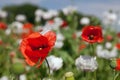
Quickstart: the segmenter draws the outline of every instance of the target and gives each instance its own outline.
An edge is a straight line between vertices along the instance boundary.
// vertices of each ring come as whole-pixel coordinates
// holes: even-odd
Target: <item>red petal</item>
[[[29,66],[33,66],[37,63],[35,63],[28,59],[26,59],[27,64],[31,65]]]
[[[49,46],[52,46],[50,47],[54,46],[56,39],[56,34],[54,32],[50,31],[49,31],[43,35],[48,39],[49,44],[48,42]]]
[[[116,61],[117,63],[116,70],[120,70],[120,59],[117,59]]]
[[[26,47],[28,43],[25,38],[24,40],[22,40],[20,47],[21,52],[26,59],[27,57],[27,55],[25,53]]]

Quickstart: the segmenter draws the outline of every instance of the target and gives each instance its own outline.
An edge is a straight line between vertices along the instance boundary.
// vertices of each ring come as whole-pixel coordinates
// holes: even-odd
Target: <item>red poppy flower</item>
[[[101,27],[93,26],[87,26],[83,28],[81,38],[82,36],[82,39],[90,43],[101,42],[103,41],[102,32],[102,31]]]
[[[61,25],[62,28],[64,28],[68,26],[68,23],[65,21],[63,21]]]
[[[118,38],[120,38],[120,32],[117,33]]]
[[[116,62],[116,66],[115,70],[120,70],[120,59],[117,59]]]
[[[24,38],[30,34],[33,33],[32,26],[33,28],[33,24],[29,23],[27,23],[23,25],[23,29],[22,38]]]
[[[107,35],[106,37],[108,41],[114,40],[113,39],[112,35]]]
[[[0,40],[0,45],[3,43],[1,39]]]
[[[20,47],[20,49],[22,53],[25,58],[27,63],[31,66],[37,65],[35,66],[39,67],[42,63],[44,59],[45,59],[49,52],[51,50],[55,43],[56,39],[56,34],[54,33],[55,32],[49,31],[43,35],[38,32],[35,32],[31,34],[22,40]]]
[[[79,50],[82,50],[86,48],[87,46],[85,44],[81,44],[79,47]]]
[[[72,36],[73,39],[76,39],[77,37],[75,33],[73,33]]]
[[[33,24],[29,23],[27,23],[23,25],[23,29],[24,31],[22,32],[27,33],[34,32],[32,30]]]
[[[25,29],[29,29],[33,27],[33,24],[29,23],[27,23],[23,25],[24,30]]]
[[[5,30],[7,27],[7,25],[5,23],[1,22],[0,23],[0,29],[1,29]]]
[[[120,49],[120,43],[117,43],[116,46],[119,51]]]
[[[48,23],[50,24],[54,24],[54,20],[49,20]]]

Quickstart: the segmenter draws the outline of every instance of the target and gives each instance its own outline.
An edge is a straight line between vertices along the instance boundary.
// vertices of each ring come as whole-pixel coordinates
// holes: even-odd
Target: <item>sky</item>
[[[120,0],[0,0],[1,1],[0,4],[1,9],[3,6],[17,4],[21,4],[29,2],[30,3],[43,7],[49,9],[53,9],[58,10],[63,9],[63,8],[68,6],[73,5],[77,7],[79,12],[86,14],[94,15],[98,17],[102,17],[103,12],[110,10],[112,10],[118,12],[120,11]]]

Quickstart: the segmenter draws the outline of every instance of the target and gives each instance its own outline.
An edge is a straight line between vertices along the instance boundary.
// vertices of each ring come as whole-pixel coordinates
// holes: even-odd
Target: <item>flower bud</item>
[[[16,62],[16,63],[13,64],[11,68],[12,68],[13,73],[17,74],[21,74],[25,72],[25,68],[23,64],[21,63]]]
[[[76,80],[74,78],[74,74],[72,72],[68,72],[66,73],[65,74],[65,80]]]

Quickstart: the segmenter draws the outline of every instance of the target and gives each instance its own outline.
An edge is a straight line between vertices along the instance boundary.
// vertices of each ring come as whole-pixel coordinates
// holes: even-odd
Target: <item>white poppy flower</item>
[[[64,43],[60,41],[56,41],[55,44],[55,46],[53,47],[60,49],[58,48],[62,48],[64,44]]]
[[[52,16],[53,17],[59,16],[58,15],[58,11],[56,10],[49,10],[49,12]]]
[[[48,22],[50,21],[46,22],[45,26],[43,27],[51,30],[59,30],[59,26],[60,27],[58,23],[53,22],[52,24],[50,23]]]
[[[22,14],[17,14],[19,15],[16,15],[15,19],[18,21],[22,22],[26,21],[26,16]]]
[[[62,58],[57,57],[53,55],[49,56],[47,58],[50,68],[52,74],[53,71],[59,70],[63,65],[63,61]]]
[[[55,23],[58,24],[59,27],[63,22],[63,20],[59,17],[55,17],[54,20]]]
[[[120,25],[120,20],[118,20],[118,25]]]
[[[35,20],[36,22],[40,22],[41,21],[41,17],[37,16],[36,15]]]
[[[25,66],[25,69],[26,71],[30,71],[31,67],[29,66]]]
[[[105,45],[106,48],[108,49],[112,48],[112,44],[110,42],[106,42]]]
[[[97,45],[97,51],[101,51],[103,48],[103,46],[101,45]]]
[[[52,17],[51,13],[47,12],[46,11],[43,15],[43,18],[46,19],[51,19]]]
[[[10,25],[14,33],[21,34],[23,31],[22,27],[23,29],[23,24],[19,22],[14,22]]]
[[[64,47],[62,46],[64,45],[63,40],[65,39],[63,35],[61,33],[57,33],[57,38],[55,44],[56,45],[53,47],[58,48]]]
[[[73,13],[73,12],[78,10],[77,9],[75,6],[69,6],[64,8],[62,9],[64,10],[62,10],[65,15],[67,15]]]
[[[81,36],[82,32],[80,31],[76,31],[76,34],[77,38]]]
[[[0,79],[1,80],[9,80],[7,76],[2,76]]]
[[[117,19],[117,14],[113,12],[107,12],[109,11],[105,12],[104,11],[103,18],[103,23],[107,25],[109,24],[113,24]]]
[[[103,49],[103,47],[100,48],[100,46],[97,46],[96,52],[97,56],[102,58],[109,59],[114,58],[118,55],[117,48],[115,47],[111,50],[110,51],[106,49]]]
[[[17,38],[16,43],[20,45],[22,41],[22,39],[18,39]]]
[[[35,16],[41,17],[42,15],[43,17],[44,11],[40,9],[39,9],[38,8],[35,12]]]
[[[52,19],[50,18],[54,17],[58,15],[58,12],[54,10],[50,10],[48,11],[43,14],[43,18],[49,20],[47,19]]]
[[[11,33],[11,28],[10,30],[9,28],[5,30],[5,34],[8,35],[12,34]]]
[[[27,80],[27,79],[25,74],[21,74],[23,75],[20,75],[19,80]]]
[[[96,70],[98,66],[96,59],[96,57],[86,56],[80,56],[80,57],[76,59],[75,64],[78,70],[81,69],[79,70],[86,71],[92,71],[92,72]]]
[[[80,24],[84,25],[88,25],[90,23],[90,19],[88,17],[84,17],[80,20]]]
[[[61,33],[57,33],[57,41],[63,41],[65,39],[63,35]]]
[[[0,10],[0,18],[6,18],[8,14],[6,11]]]

